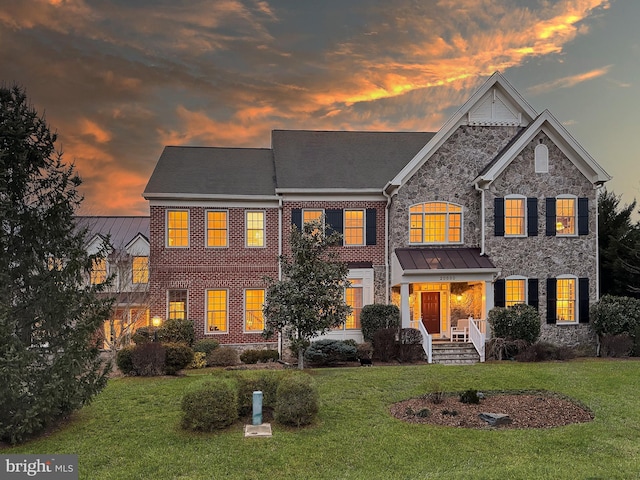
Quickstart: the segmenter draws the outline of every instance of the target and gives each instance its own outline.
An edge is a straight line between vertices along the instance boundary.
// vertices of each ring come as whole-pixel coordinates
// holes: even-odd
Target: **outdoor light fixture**
[[[160,326],[162,322],[162,318],[159,316],[156,316],[152,317],[152,323],[154,327],[154,337],[153,341],[156,342],[158,341],[158,335],[157,333]]]

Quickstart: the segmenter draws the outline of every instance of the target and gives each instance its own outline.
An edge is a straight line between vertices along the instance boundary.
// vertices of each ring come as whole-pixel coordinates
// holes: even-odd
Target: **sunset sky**
[[[181,145],[269,147],[271,129],[402,131],[437,131],[453,112],[497,69],[502,73],[539,113],[547,108],[615,179],[607,185],[628,203],[640,194],[640,0],[349,0],[98,0],[0,0],[0,83],[23,85],[32,103],[58,133],[66,162],[74,162],[84,182],[83,214],[104,215],[148,214],[148,206],[141,194],[164,145]]]

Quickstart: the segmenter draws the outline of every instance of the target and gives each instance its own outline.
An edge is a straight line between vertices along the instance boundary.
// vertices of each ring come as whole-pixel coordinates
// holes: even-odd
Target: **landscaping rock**
[[[502,425],[511,424],[512,422],[511,418],[506,414],[492,413],[486,413],[484,412],[479,414],[480,419],[488,423],[492,426],[498,426]]]

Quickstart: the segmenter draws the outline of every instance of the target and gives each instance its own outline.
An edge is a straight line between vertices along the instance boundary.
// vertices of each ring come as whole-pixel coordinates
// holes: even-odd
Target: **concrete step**
[[[470,364],[478,363],[480,358],[472,343],[458,342],[447,343],[440,342],[432,344],[433,363],[447,364],[451,365]]]

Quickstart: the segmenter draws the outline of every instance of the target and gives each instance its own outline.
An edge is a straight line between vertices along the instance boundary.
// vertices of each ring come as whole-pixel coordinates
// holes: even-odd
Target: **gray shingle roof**
[[[338,131],[301,131],[275,130],[272,134],[272,145],[276,167],[277,187],[284,189],[317,189],[334,188],[357,189],[382,189],[413,157],[431,138],[435,134],[428,132],[360,132]]]
[[[216,194],[231,195],[274,195],[275,183],[272,153],[270,149],[199,147],[167,146],[162,153],[146,187],[143,195],[156,194],[185,194],[208,195]]]
[[[76,222],[79,228],[88,228],[86,240],[90,241],[97,235],[101,235],[106,238],[110,234],[111,245],[118,250],[124,247],[139,234],[144,236],[149,242],[150,234],[150,218],[147,216],[76,216]]]

